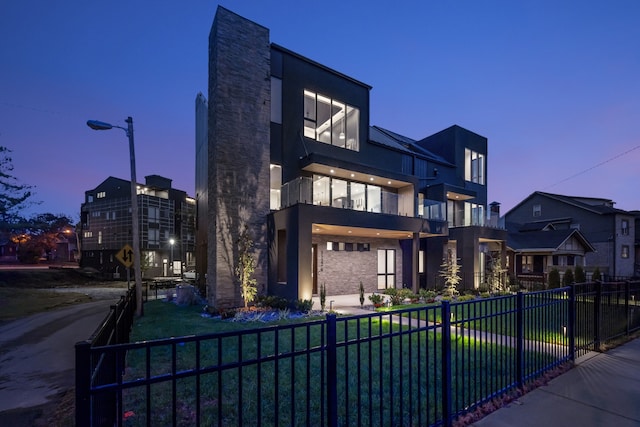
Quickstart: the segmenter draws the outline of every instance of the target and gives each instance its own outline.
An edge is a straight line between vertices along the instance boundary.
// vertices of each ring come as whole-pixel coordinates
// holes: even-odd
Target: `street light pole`
[[[133,121],[132,117],[128,117],[125,121],[127,124],[127,128],[122,127],[103,122],[92,120],[87,121],[87,125],[94,130],[107,130],[113,128],[118,128],[124,130],[129,140],[130,161],[131,175],[131,199],[132,221],[132,237],[134,277],[136,289],[136,315],[139,317],[143,315],[142,294],[141,254],[140,249],[139,222],[137,194],[137,187],[134,142]]]
[[[174,259],[173,254],[173,250],[175,241],[172,237],[169,241],[170,245],[170,274],[172,278],[174,276],[173,259]]]

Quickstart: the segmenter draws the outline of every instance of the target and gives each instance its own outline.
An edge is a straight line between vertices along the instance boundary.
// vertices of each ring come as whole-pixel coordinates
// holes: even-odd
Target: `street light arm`
[[[127,134],[128,137],[129,135],[129,129],[127,128],[96,120],[88,120],[87,122],[87,126],[94,130],[109,130],[113,128],[118,128],[124,130]],[[128,120],[127,123],[129,123]]]

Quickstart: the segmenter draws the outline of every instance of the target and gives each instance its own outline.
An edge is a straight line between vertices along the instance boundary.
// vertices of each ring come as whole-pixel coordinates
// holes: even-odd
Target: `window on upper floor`
[[[535,217],[540,217],[541,215],[541,206],[540,204],[536,204],[534,205],[533,206],[533,210],[532,215]]]
[[[626,259],[630,258],[629,257],[629,246],[627,245],[622,245],[621,250],[621,258]]]
[[[106,196],[106,192],[102,191],[104,192],[98,192],[96,195],[97,198],[105,198]]]
[[[148,232],[148,244],[151,245],[159,245],[160,241],[159,236],[160,238],[160,233],[159,229],[149,229]]]
[[[158,207],[149,207],[148,210],[148,222],[153,223],[158,223],[160,218],[160,211]]]
[[[281,171],[282,169],[280,165],[270,164],[270,209],[275,210],[280,209],[281,203],[282,172]]]
[[[359,109],[348,105],[342,102],[308,90],[304,90],[304,136],[320,142],[347,149],[357,151],[359,150]]]
[[[476,152],[466,148],[465,151],[465,180],[475,183],[483,185],[485,184],[485,155],[481,153]]]
[[[621,234],[624,235],[629,235],[629,221],[625,219],[624,219],[622,220],[621,221]]]

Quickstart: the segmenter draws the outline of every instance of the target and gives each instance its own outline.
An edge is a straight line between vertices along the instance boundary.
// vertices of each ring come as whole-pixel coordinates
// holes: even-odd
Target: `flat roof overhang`
[[[369,238],[396,239],[400,240],[405,239],[409,239],[413,237],[413,232],[408,230],[392,230],[376,228],[368,228],[344,226],[327,224],[313,223],[312,226],[312,235],[320,235],[343,236]],[[419,237],[421,238],[434,236],[434,234],[422,232],[420,232]]]
[[[417,187],[419,180],[414,177],[381,170],[355,163],[346,162],[313,153],[300,159],[300,168],[306,171],[323,175],[337,177],[347,180],[373,184],[384,187],[397,189],[409,186]]]

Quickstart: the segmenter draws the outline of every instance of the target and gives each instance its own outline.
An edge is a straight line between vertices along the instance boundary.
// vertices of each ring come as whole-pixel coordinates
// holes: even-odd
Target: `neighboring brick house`
[[[636,223],[634,213],[615,208],[612,200],[599,198],[566,196],[537,191],[533,193],[504,215],[504,222],[511,236],[520,231],[524,233],[531,229],[578,230],[593,248],[593,251],[586,251],[584,258],[584,266],[589,280],[593,271],[597,267],[606,280],[629,278],[638,275],[635,269]],[[514,269],[518,271],[528,262],[526,258],[516,256]]]
[[[208,254],[196,260],[200,278],[206,276],[209,305],[221,307],[241,304],[235,278],[238,234],[246,227],[255,243],[256,277],[260,291],[290,299],[310,299],[324,282],[328,294],[356,294],[361,281],[367,292],[379,292],[389,287],[432,288],[440,283],[439,268],[446,256],[460,259],[465,288],[479,287],[491,258],[506,257],[506,231],[487,221],[487,139],[456,125],[423,139],[415,140],[369,124],[369,94],[372,87],[270,42],[269,30],[219,6],[210,32],[209,85],[208,103],[200,93],[196,100],[196,183],[198,254]],[[204,136],[203,128],[208,126],[208,137]]]
[[[187,195],[185,191],[170,188],[172,180],[156,175],[145,176],[145,185],[138,184],[138,196],[141,257],[144,277],[168,276],[179,275],[195,265],[195,200]],[[81,252],[80,266],[85,267],[92,267],[103,273],[104,277],[126,279],[126,270],[116,258],[116,254],[126,245],[132,245],[131,190],[130,181],[113,177],[109,177],[94,189],[85,192],[85,201],[81,206],[80,240]],[[173,247],[169,242],[174,239]]]

